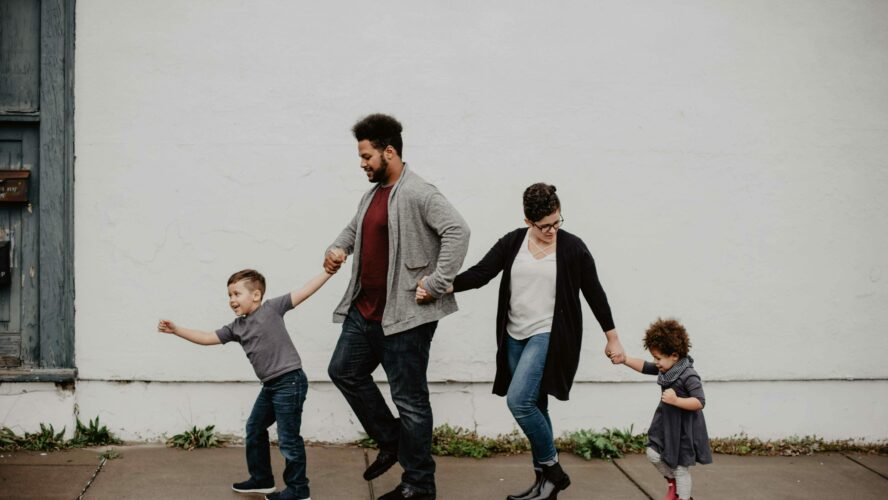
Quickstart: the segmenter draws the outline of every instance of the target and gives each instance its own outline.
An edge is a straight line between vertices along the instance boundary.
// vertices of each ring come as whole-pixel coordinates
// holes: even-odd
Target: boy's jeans
[[[251,478],[260,483],[274,483],[270,460],[269,437],[267,429],[273,423],[277,422],[278,439],[280,451],[285,460],[285,469],[283,475],[287,488],[299,498],[306,498],[310,497],[308,482],[306,475],[306,457],[303,438],[300,434],[302,412],[308,386],[307,379],[302,369],[297,369],[265,382],[256,400],[246,426],[246,461]]]
[[[531,445],[534,468],[541,469],[541,462],[550,465],[556,460],[557,454],[555,447],[551,421],[547,410],[548,402],[547,395],[541,393],[540,388],[548,350],[550,333],[541,333],[522,340],[517,340],[506,334],[507,357],[512,378],[507,394],[507,404],[513,416],[529,440]]]
[[[328,373],[335,385],[339,388],[369,436],[377,442],[380,449],[398,453],[398,460],[404,470],[401,481],[423,492],[435,493],[435,463],[431,455],[431,446],[433,422],[426,375],[428,365],[430,345],[438,322],[430,322],[397,334],[384,335],[380,322],[366,320],[353,304],[342,327],[341,334],[329,365]],[[386,374],[394,403],[401,419],[394,418],[371,374],[381,364]]]

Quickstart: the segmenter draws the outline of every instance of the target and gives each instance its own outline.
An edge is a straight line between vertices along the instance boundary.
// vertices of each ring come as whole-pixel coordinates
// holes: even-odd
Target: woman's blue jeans
[[[550,333],[535,334],[527,339],[517,340],[506,334],[507,357],[512,378],[507,394],[507,403],[510,411],[530,442],[532,452],[534,467],[540,469],[542,463],[550,463],[556,460],[557,452],[555,448],[552,426],[548,411],[548,397],[540,391],[541,383],[548,350]]]
[[[285,469],[283,475],[287,488],[299,498],[308,498],[310,494],[306,472],[306,458],[304,442],[300,432],[302,413],[308,387],[307,378],[300,368],[265,382],[256,400],[246,426],[246,459],[250,477],[260,483],[274,483],[270,459],[270,455],[268,427],[277,422],[278,439],[280,451],[285,460]]]

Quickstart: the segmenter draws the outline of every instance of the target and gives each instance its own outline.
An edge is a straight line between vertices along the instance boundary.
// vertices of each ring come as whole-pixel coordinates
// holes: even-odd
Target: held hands
[[[172,321],[166,320],[160,320],[158,324],[158,332],[171,334],[175,334],[176,329],[176,325]]]
[[[415,298],[417,304],[427,304],[433,302],[437,299],[431,295],[425,287],[425,281],[428,276],[425,276],[418,281],[417,285]],[[453,293],[453,287],[451,284],[445,291],[445,293]]]
[[[662,392],[661,399],[662,402],[671,405],[675,406],[678,402],[678,398],[674,390],[670,388]]]
[[[623,364],[626,360],[626,356],[622,345],[618,338],[615,335],[609,338],[605,348],[605,354],[613,364]]]
[[[329,274],[335,274],[346,260],[347,258],[345,251],[339,248],[334,248],[326,252],[323,266],[325,271]]]

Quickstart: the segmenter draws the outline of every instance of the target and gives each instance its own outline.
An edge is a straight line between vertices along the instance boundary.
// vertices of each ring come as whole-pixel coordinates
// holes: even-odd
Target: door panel
[[[0,131],[0,170],[31,170],[31,203],[25,204],[0,203],[0,241],[8,241],[11,277],[9,284],[0,286],[0,366],[28,366],[36,364],[39,355],[38,328],[38,306],[39,292],[36,272],[38,245],[38,222],[36,212],[32,209],[37,191],[38,167],[38,131],[36,127],[21,126],[17,127],[1,126]]]
[[[40,12],[41,6],[39,0],[1,0],[0,5],[0,111],[6,111],[22,113],[31,113],[39,110],[40,56]]]

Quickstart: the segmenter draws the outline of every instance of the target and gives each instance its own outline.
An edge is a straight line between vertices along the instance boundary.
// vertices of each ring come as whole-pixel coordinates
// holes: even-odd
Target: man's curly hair
[[[556,193],[556,186],[543,183],[535,183],[530,186],[524,191],[523,198],[524,213],[526,218],[532,222],[536,222],[553,213],[560,208],[560,201]]]
[[[367,116],[363,118],[353,126],[352,131],[357,141],[369,140],[373,147],[379,151],[383,151],[388,146],[392,146],[399,156],[403,159],[403,144],[401,133],[403,128],[400,122],[393,117],[388,115],[376,113]]]
[[[683,325],[676,320],[671,318],[664,319],[659,318],[650,325],[645,333],[643,344],[645,349],[649,351],[653,348],[667,356],[674,354],[678,354],[679,358],[683,358],[688,355],[691,344],[687,333]]]

